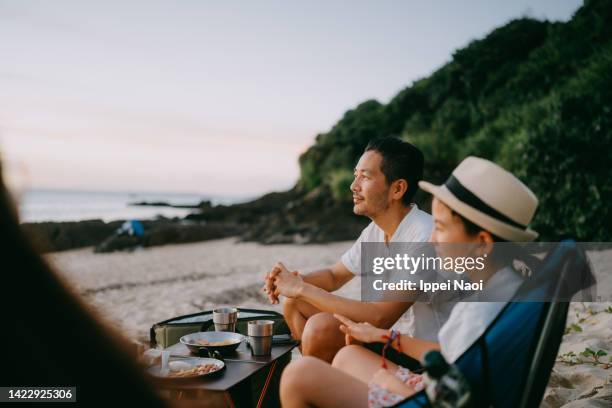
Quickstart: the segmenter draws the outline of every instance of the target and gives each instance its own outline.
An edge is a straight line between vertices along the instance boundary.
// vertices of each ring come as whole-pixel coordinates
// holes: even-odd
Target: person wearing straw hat
[[[533,241],[539,234],[527,227],[533,217],[539,202],[533,192],[512,174],[496,164],[481,158],[470,156],[465,159],[453,172],[446,182],[441,187],[425,181],[419,181],[419,187],[433,196],[459,215],[491,233],[497,240],[510,241]]]
[[[451,364],[477,340],[512,297],[523,281],[522,276],[512,268],[512,260],[519,259],[532,268],[537,268],[538,260],[518,252],[509,257],[500,256],[491,246],[496,242],[534,241],[538,234],[529,228],[539,202],[533,192],[512,174],[491,161],[476,157],[466,157],[442,186],[422,181],[418,185],[433,196],[432,213],[435,225],[430,240],[434,243],[469,243],[471,247],[489,255],[490,261],[482,271],[469,271],[470,279],[483,279],[486,289],[503,293],[506,301],[486,302],[460,302],[455,305],[448,320],[441,328],[437,343],[378,328],[366,323],[356,323],[343,316],[336,315],[346,336],[347,345],[338,352],[331,366],[317,359],[305,357],[291,364],[285,369],[281,381],[281,399],[285,407],[311,406],[352,407],[383,407],[393,405],[422,388],[420,376],[383,358],[383,369],[380,356],[353,342],[369,343],[374,342],[383,343],[415,359],[420,359],[429,350],[439,350]]]

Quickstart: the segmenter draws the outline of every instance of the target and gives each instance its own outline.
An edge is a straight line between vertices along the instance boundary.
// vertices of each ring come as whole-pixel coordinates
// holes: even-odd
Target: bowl
[[[192,353],[197,354],[201,353],[202,350],[212,351],[217,351],[223,354],[228,354],[234,352],[245,338],[244,336],[238,333],[217,331],[211,331],[207,332],[197,332],[180,337],[180,343],[185,344]],[[217,344],[215,343],[224,343],[222,344]]]

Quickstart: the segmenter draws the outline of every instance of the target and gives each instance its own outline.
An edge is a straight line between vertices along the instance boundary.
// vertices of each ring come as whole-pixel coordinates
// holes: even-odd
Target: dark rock
[[[138,202],[132,202],[127,204],[130,206],[145,206],[164,207],[172,207],[172,205],[166,202],[161,201],[159,202],[153,202],[142,201]]]
[[[59,251],[95,245],[102,241],[114,232],[124,221],[119,221],[106,223],[101,220],[85,220],[76,222],[56,222],[24,223],[21,225],[24,232],[28,235],[35,246],[42,252],[46,252]]]
[[[213,207],[211,201],[207,200],[200,202],[197,207],[203,211],[210,209]]]
[[[185,243],[224,238],[230,236],[237,235],[240,231],[240,226],[221,223],[186,223],[171,223],[158,226],[145,232],[143,239],[143,245],[146,247],[176,243]]]
[[[283,205],[278,204],[267,213],[257,218],[249,225],[241,236],[241,240],[260,242],[266,244],[295,243],[322,243],[343,240],[355,240],[369,222],[367,218],[354,215],[352,211],[352,203],[335,203],[327,187],[319,187],[306,194],[290,196],[291,200],[286,201]]]
[[[200,212],[194,213],[187,216],[186,219],[193,220],[218,221],[235,223],[240,224],[252,224],[261,217],[280,211],[291,201],[299,197],[300,193],[295,189],[284,192],[274,192],[266,194],[258,199],[243,203],[231,205],[222,205],[212,206],[209,201],[200,203]]]
[[[178,208],[193,209],[197,209],[201,208],[202,204],[206,202],[202,202],[199,204],[172,204],[164,201],[154,202],[141,201],[137,202],[128,203],[129,206],[142,206],[163,207]]]
[[[235,223],[203,222],[195,222],[176,219],[160,218],[156,220],[142,220],[145,232],[144,236],[140,238],[126,235],[116,236],[117,229],[123,224],[123,220],[106,223],[101,220],[91,220],[72,222],[23,223],[22,228],[40,252],[52,252],[94,246],[96,252],[109,252],[117,250],[131,249],[141,246],[145,247],[177,243],[193,242],[239,235],[243,232],[244,227]]]
[[[180,221],[176,222],[166,220],[162,221],[144,221],[145,233],[143,237],[125,236],[126,235],[116,236],[114,235],[105,240],[95,248],[95,252],[110,252],[120,250],[132,250],[139,247],[148,247],[172,244],[188,243],[228,237],[238,235],[241,231],[241,226],[224,223],[201,223]]]
[[[239,236],[241,240],[259,242],[265,244],[279,244],[296,243],[300,244],[321,243],[343,240],[355,240],[369,221],[367,218],[355,216],[350,203],[338,203],[334,201],[327,187],[323,186],[315,189],[306,194],[297,187],[285,192],[272,192],[252,201],[231,205],[220,205],[214,206],[208,201],[203,201],[197,205],[198,211],[189,215],[182,220],[177,218],[172,219],[162,218],[142,221],[145,232],[143,237],[116,236],[115,232],[124,221],[117,221],[106,223],[100,220],[93,220],[74,222],[51,222],[22,224],[23,228],[42,252],[58,251],[89,246],[96,246],[95,252],[106,252],[169,244],[187,243],[234,236]],[[149,203],[145,205],[160,205],[164,203]]]

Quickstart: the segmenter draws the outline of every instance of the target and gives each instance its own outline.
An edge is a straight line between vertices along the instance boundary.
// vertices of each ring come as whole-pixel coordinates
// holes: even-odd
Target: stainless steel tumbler
[[[273,330],[274,321],[268,320],[256,320],[248,322],[248,340],[251,347],[252,355],[255,356],[267,356],[271,354]]]
[[[215,331],[222,331],[235,332],[238,315],[238,309],[229,307],[225,307],[223,308],[218,308],[213,310],[213,320],[215,328]]]

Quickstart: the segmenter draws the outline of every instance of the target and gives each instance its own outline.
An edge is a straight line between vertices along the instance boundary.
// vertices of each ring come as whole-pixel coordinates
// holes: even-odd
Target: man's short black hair
[[[424,163],[424,157],[422,152],[415,146],[396,137],[384,137],[386,138],[375,139],[369,142],[365,151],[375,151],[382,155],[381,171],[385,176],[388,184],[400,179],[404,179],[408,184],[408,188],[406,192],[402,197],[402,203],[407,206],[411,203],[414,196],[418,188],[418,181],[422,179]]]

